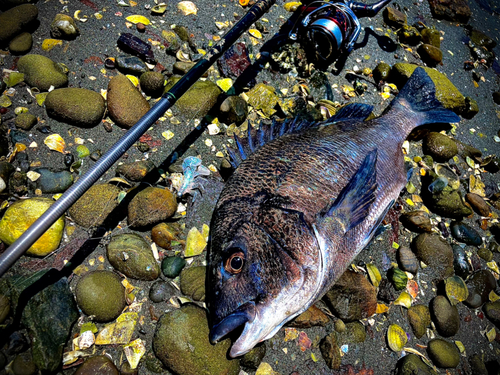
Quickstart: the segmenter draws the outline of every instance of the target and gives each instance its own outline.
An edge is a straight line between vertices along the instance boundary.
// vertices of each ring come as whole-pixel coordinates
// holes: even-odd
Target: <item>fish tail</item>
[[[440,102],[436,99],[436,88],[433,82],[424,69],[420,67],[416,69],[398,95],[391,104],[391,108],[389,112],[398,117],[403,116],[412,120],[408,123],[408,133],[414,128],[425,124],[436,123],[454,123],[460,121],[460,117],[450,110],[444,108]]]

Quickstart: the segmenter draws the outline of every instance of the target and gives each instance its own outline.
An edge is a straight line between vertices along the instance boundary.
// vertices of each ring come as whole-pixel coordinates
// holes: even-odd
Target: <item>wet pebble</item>
[[[161,268],[164,275],[165,276],[170,278],[174,278],[178,276],[179,275],[186,264],[186,260],[180,257],[176,256],[171,256],[173,257],[167,257],[162,261]]]
[[[64,170],[57,172],[52,171],[47,168],[38,168],[33,170],[41,175],[36,181],[37,186],[43,193],[52,194],[58,193],[62,193],[68,189],[73,183],[73,176],[68,170]]]
[[[432,28],[424,28],[421,32],[423,43],[425,43],[433,46],[437,48],[440,48],[441,42],[441,35],[439,31],[439,30]]]
[[[410,307],[407,312],[408,316],[408,320],[416,338],[420,338],[425,335],[427,327],[431,324],[431,317],[429,309],[426,305],[419,304]]]
[[[162,73],[158,72],[148,71],[141,74],[140,79],[140,86],[146,95],[154,97],[158,97],[162,95],[164,89],[165,79]]]
[[[131,127],[151,108],[147,101],[127,77],[123,75],[116,75],[109,81],[107,97],[109,115],[116,124],[127,129]],[[129,105],[134,102],[133,106]]]
[[[23,4],[16,7],[14,7],[0,14],[0,25],[3,25],[0,29],[0,46],[3,47],[7,45],[15,36],[23,32],[27,28],[32,25],[35,24],[38,16],[38,8],[32,4]]]
[[[91,186],[77,201],[69,210],[69,213],[73,220],[79,225],[86,228],[96,227],[104,224],[108,217],[119,205],[118,198],[120,191],[119,187],[109,184],[99,184]]]
[[[471,206],[476,213],[484,217],[488,217],[489,216],[491,212],[491,208],[490,207],[482,197],[477,194],[473,193],[469,193],[465,196],[466,200]]]
[[[436,273],[432,276],[436,279],[441,280],[452,275],[454,270],[453,267],[453,251],[451,245],[445,240],[439,237],[441,236],[431,233],[422,233],[415,238],[412,242],[412,248],[417,258],[433,269]]]
[[[182,61],[179,61],[175,62],[172,68],[173,73],[175,74],[184,75],[197,63],[189,61],[186,62]]]
[[[9,246],[55,202],[47,198],[35,197],[23,200],[19,200],[9,206],[0,222],[0,240]],[[44,256],[57,249],[62,237],[64,229],[64,217],[60,217],[28,250],[27,253],[36,256]]]
[[[389,6],[384,9],[383,13],[384,21],[390,26],[398,29],[402,27],[406,24],[407,19],[406,15],[402,12],[392,7]]]
[[[266,343],[262,342],[254,347],[251,351],[247,353],[242,357],[240,362],[242,366],[254,370],[258,368],[264,357],[266,353]]]
[[[437,373],[430,367],[424,363],[420,357],[412,353],[410,353],[400,359],[397,364],[397,375],[412,375],[416,374],[423,375],[437,375]]]
[[[33,43],[33,39],[31,34],[27,32],[24,32],[13,38],[9,44],[9,51],[14,55],[23,55],[27,53],[31,50]]]
[[[96,321],[107,322],[112,320],[119,316],[125,306],[125,288],[121,285],[121,280],[115,273],[108,271],[93,271],[83,276],[79,281],[76,287],[75,294],[78,305],[85,314],[94,316]]]
[[[421,58],[427,65],[431,66],[435,66],[441,63],[443,58],[443,54],[441,50],[439,48],[429,44],[424,43],[418,48],[418,52]]]
[[[32,129],[37,123],[37,117],[32,114],[28,113],[22,113],[16,117],[15,122],[15,126],[18,128],[28,131]]]
[[[228,125],[234,123],[239,126],[247,117],[248,113],[248,106],[245,100],[238,96],[228,96],[223,102],[220,107],[220,112],[219,117],[222,122]]]
[[[339,346],[347,344],[363,343],[366,339],[366,331],[365,326],[361,323],[356,321],[356,322],[345,323],[345,329],[341,332],[336,332],[337,342]]]
[[[51,24],[50,27],[51,37],[58,39],[71,40],[76,38],[80,33],[80,32],[73,18],[66,14],[57,14]]]
[[[325,326],[329,321],[328,316],[320,309],[314,305],[308,308],[308,309],[286,325],[288,326],[298,328],[310,328],[314,326]]]
[[[98,125],[101,121],[104,115],[106,107],[104,99],[99,93],[88,89],[80,88],[62,88],[51,91],[47,96],[45,102],[45,107],[49,116],[60,121],[73,125],[86,128]]]
[[[104,355],[99,355],[87,359],[77,370],[74,375],[92,375],[96,374],[103,375],[119,375],[119,372],[117,368],[108,356]]]
[[[485,47],[490,50],[493,48],[497,45],[496,41],[479,30],[473,29],[470,33],[470,38],[472,42],[476,45]]]
[[[131,278],[148,281],[157,279],[160,273],[160,267],[153,255],[150,245],[140,235],[133,233],[127,233],[113,236],[107,247],[107,256],[109,261],[118,271]]]
[[[206,266],[195,266],[189,268],[183,269],[180,275],[180,288],[182,293],[187,296],[191,298],[195,301],[205,301],[205,290],[206,270]]]
[[[406,24],[405,24],[398,30],[397,34],[400,42],[406,44],[415,45],[419,44],[422,38],[421,35],[417,29],[413,26]]]
[[[5,321],[8,316],[10,312],[10,301],[8,297],[2,294],[0,294],[0,324],[1,324]]]
[[[430,132],[424,139],[422,146],[424,153],[432,156],[436,161],[445,162],[452,158],[458,154],[458,149],[457,145],[455,141],[449,137],[440,133],[434,132]]]
[[[401,214],[399,219],[404,226],[408,229],[414,232],[420,233],[425,232],[432,232],[432,225],[429,218],[428,214],[424,211],[412,211]]]
[[[398,294],[393,284],[387,278],[383,278],[380,283],[378,292],[377,297],[381,300],[385,302],[390,303],[394,301],[397,298]]]
[[[451,218],[460,219],[464,217],[472,214],[473,212],[464,202],[459,192],[455,190],[449,191],[445,190],[437,194],[427,197],[428,196],[423,197],[427,207],[434,213],[442,216]]]
[[[492,259],[493,261],[493,253],[488,249],[484,247],[482,247],[478,249],[477,254],[478,256],[487,262],[490,262]]]
[[[121,55],[116,58],[115,63],[118,70],[124,74],[130,74],[139,76],[144,73],[148,71],[147,65],[138,57],[134,56]]]
[[[437,367],[442,368],[453,368],[457,367],[460,362],[460,354],[458,349],[454,344],[442,339],[436,338],[428,342],[427,351],[432,361]]]
[[[480,246],[483,242],[483,241],[480,235],[475,229],[464,223],[455,221],[451,223],[450,228],[452,236],[459,242],[465,243],[465,244],[473,246]]]
[[[231,343],[230,339],[223,340],[214,345],[209,343],[209,330],[206,311],[194,304],[187,304],[176,310],[164,314],[158,322],[153,341],[153,349],[156,355],[170,371],[184,375],[215,374],[237,375],[240,370],[239,360],[227,360],[227,353]]]
[[[55,88],[66,86],[68,83],[68,78],[62,66],[56,63],[49,58],[41,55],[34,54],[30,54],[21,57],[18,62],[17,69],[18,67],[19,72],[24,73],[24,81],[32,87],[36,87],[41,91],[48,91],[52,85]]]
[[[157,303],[169,300],[173,296],[176,294],[177,289],[170,283],[162,280],[157,280],[151,287],[149,293],[149,297],[153,302]]]
[[[373,71],[373,77],[375,81],[375,82],[386,81],[388,80],[390,74],[391,68],[389,64],[382,62],[380,62]]]
[[[116,170],[117,175],[122,176],[128,180],[133,182],[137,182],[141,181],[151,172],[155,169],[154,163],[149,160],[143,160],[139,161],[136,161],[128,163],[124,163],[118,166]]]
[[[37,373],[37,368],[34,362],[32,357],[31,352],[26,352],[17,355],[14,359],[11,365],[11,370],[14,375],[33,375]]]
[[[432,319],[435,325],[437,330],[441,336],[446,337],[453,336],[458,333],[460,326],[460,319],[457,307],[450,304],[450,303],[446,297],[438,295],[431,302],[431,307]]]
[[[341,363],[341,358],[339,345],[337,344],[336,337],[335,333],[331,333],[322,340],[320,344],[320,350],[323,358],[326,364],[330,369],[335,370],[339,370]]]
[[[148,187],[138,193],[131,201],[128,206],[128,221],[131,226],[136,227],[141,227],[154,224],[167,219],[173,216],[177,209],[177,202],[175,196],[167,189],[152,187]]]
[[[490,271],[486,270],[479,270],[472,275],[466,282],[467,287],[469,291],[469,297],[463,302],[468,306],[472,308],[477,308],[487,302],[489,297],[489,293],[496,288],[496,280]]]
[[[417,273],[418,269],[418,260],[414,253],[406,246],[401,246],[398,250],[397,255],[397,259],[398,263],[402,270],[415,274]]]
[[[465,97],[465,107],[461,113],[462,117],[463,117],[467,119],[472,119],[479,111],[479,106],[476,100],[473,99],[469,97]]]
[[[350,271],[345,271],[333,287],[326,294],[324,298],[334,314],[341,319],[347,322],[364,319],[374,314],[377,306],[377,296],[376,291],[372,284],[361,274]]]
[[[479,354],[474,354],[476,355],[472,355],[469,359],[469,363],[471,368],[472,374],[477,375],[488,375],[488,371],[484,362],[481,355]]]
[[[483,309],[488,319],[499,328],[500,328],[500,300],[496,300],[498,301],[485,303]]]

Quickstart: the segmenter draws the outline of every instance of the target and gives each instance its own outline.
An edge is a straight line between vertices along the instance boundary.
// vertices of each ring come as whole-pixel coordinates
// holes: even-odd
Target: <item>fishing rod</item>
[[[37,241],[56,220],[60,217],[100,178],[149,128],[153,124],[170,108],[174,105],[179,98],[226,52],[249,27],[267,12],[277,0],[258,0],[249,10],[194,67],[189,70],[169,91],[165,93],[157,103],[121,138],[74,184],[11,245],[0,256],[0,277]]]

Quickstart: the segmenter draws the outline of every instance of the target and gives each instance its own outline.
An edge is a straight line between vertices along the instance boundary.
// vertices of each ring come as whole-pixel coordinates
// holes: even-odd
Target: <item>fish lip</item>
[[[256,309],[254,300],[244,304],[221,320],[220,322],[212,326],[210,333],[210,341],[214,344],[231,332],[237,328],[249,322],[253,322],[256,315]]]

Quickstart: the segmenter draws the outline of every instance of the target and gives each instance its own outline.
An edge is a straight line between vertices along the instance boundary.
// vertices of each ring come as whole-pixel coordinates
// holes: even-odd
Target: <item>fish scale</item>
[[[357,104],[345,107],[335,116],[322,124],[293,120],[262,127],[254,134],[252,128],[247,139],[235,138],[238,150],[228,150],[236,169],[221,193],[212,218],[209,253],[208,294],[212,341],[217,341],[238,328],[243,328],[228,354],[233,357],[245,354],[259,342],[272,337],[284,324],[304,311],[325,294],[356,256],[368,243],[390,207],[406,183],[402,143],[414,127],[428,123],[460,121],[458,116],[442,107],[435,98],[435,86],[422,68],[418,68],[384,115],[372,120],[364,121],[372,110],[371,106]]]

